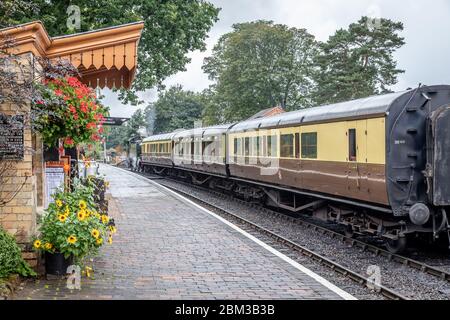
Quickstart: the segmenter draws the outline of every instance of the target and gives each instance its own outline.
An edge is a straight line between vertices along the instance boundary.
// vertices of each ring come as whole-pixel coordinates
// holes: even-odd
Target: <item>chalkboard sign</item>
[[[0,160],[24,160],[24,115],[7,116],[3,114],[0,114]]]

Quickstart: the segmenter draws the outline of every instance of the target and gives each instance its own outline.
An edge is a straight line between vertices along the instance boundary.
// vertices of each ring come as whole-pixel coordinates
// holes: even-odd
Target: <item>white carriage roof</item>
[[[208,135],[207,136],[222,134],[226,132],[233,124],[222,124],[224,125],[219,125],[202,128],[197,128],[176,132],[174,136],[173,135],[173,139],[177,139],[190,138],[194,136],[196,137]]]
[[[238,123],[230,129],[230,132],[238,132],[255,130],[259,129],[302,124],[316,122],[324,122],[332,120],[347,118],[355,118],[372,115],[385,114],[388,112],[391,105],[397,98],[413,90],[368,97],[351,101],[305,109],[284,113],[265,118],[249,120]]]
[[[144,139],[143,142],[148,142],[163,141],[172,140],[173,136],[177,133],[181,131],[182,131],[182,129],[169,133],[167,133],[156,135],[151,136]]]

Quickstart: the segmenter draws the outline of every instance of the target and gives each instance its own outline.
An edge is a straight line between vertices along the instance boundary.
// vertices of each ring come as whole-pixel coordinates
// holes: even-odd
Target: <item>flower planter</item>
[[[53,253],[45,252],[45,268],[46,274],[55,275],[59,276],[66,275],[68,267],[73,264],[73,258],[72,256],[66,259],[62,253]]]

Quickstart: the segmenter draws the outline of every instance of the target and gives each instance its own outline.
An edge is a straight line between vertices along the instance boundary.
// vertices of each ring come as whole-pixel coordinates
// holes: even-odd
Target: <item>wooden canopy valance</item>
[[[31,52],[35,55],[52,59],[65,59],[69,61],[77,68],[81,75],[81,80],[86,84],[94,88],[99,87],[119,88],[120,87],[129,88],[134,78],[137,66],[137,53],[139,41],[144,24],[143,22],[133,23],[65,36],[50,38],[40,20],[38,21],[14,27],[0,30],[0,36],[12,37],[14,44],[12,50],[17,54]]]

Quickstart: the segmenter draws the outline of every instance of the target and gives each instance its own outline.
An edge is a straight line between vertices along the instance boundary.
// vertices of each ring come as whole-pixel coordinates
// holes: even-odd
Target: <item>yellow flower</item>
[[[63,223],[66,221],[67,217],[67,216],[63,214],[59,214],[58,216],[58,220]]]
[[[93,229],[91,232],[91,235],[95,238],[97,239],[99,237],[100,233],[97,229]]]
[[[81,209],[83,210],[86,209],[87,206],[85,201],[84,200],[80,200],[79,203],[80,210]]]
[[[65,214],[67,217],[70,213],[69,207],[67,206],[66,205]]]
[[[46,250],[50,250],[54,247],[53,246],[51,243],[47,242],[44,246],[44,247]]]
[[[70,242],[68,243],[73,244],[77,242],[77,238],[73,235],[72,235],[67,238],[67,242]]]
[[[109,217],[107,215],[103,215],[102,214],[101,219],[104,224],[107,224],[109,221]]]
[[[96,241],[97,246],[98,245],[101,245],[103,243],[103,239],[102,238],[98,238]]]
[[[117,232],[117,228],[114,226],[110,226],[110,230],[112,234],[115,234]]]
[[[38,249],[40,248],[42,244],[40,240],[35,240],[33,245],[34,245],[35,248]]]
[[[111,235],[109,235],[108,239],[108,243],[111,244],[112,244],[113,240]]]
[[[77,215],[77,217],[79,221],[83,221],[86,217],[86,214],[84,210],[80,210]]]
[[[63,205],[62,201],[58,199],[57,201],[56,199],[56,204],[58,208],[61,208]]]

